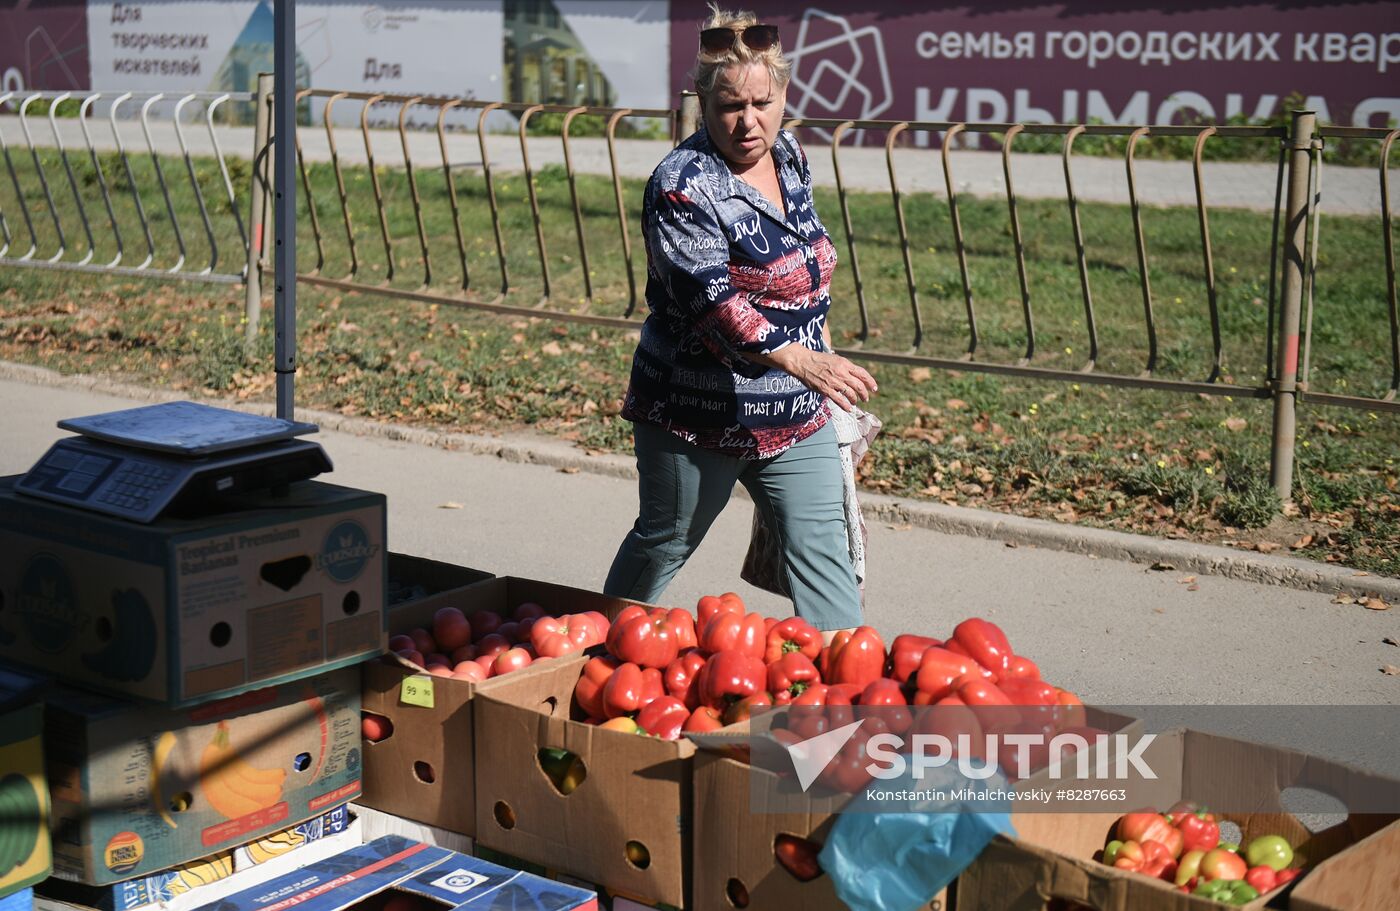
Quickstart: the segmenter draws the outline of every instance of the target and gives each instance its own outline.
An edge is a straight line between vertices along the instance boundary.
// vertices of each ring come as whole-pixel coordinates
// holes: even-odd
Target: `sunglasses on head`
[[[740,41],[751,50],[760,52],[768,50],[779,43],[779,33],[776,26],[757,24],[741,29],[722,27],[705,29],[700,32],[700,49],[707,54],[722,54],[737,48]]]

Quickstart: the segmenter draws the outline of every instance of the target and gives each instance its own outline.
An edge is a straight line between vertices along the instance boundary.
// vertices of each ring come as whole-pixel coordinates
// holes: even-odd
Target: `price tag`
[[[403,680],[401,686],[400,701],[405,704],[428,708],[434,708],[434,686],[432,678],[427,676],[410,676]]]

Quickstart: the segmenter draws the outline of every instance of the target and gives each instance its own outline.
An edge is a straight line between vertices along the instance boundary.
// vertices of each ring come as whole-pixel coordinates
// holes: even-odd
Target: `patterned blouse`
[[[746,354],[769,354],[792,343],[822,351],[822,330],[830,304],[829,287],[837,253],[813,206],[810,171],[805,154],[790,131],[782,131],[773,148],[786,212],[777,209],[761,192],[734,176],[703,127],[663,159],[647,185],[642,218],[648,259],[646,298],[650,313],[643,326],[621,415],[630,420],[655,424],[699,446],[745,459],[771,458],[821,428],[828,418],[824,398],[784,372],[747,359]]]

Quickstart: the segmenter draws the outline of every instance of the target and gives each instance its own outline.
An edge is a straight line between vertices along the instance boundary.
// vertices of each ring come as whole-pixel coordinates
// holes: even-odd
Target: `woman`
[[[640,515],[618,551],[604,588],[609,595],[654,602],[702,540],[739,480],[780,538],[785,570],[797,614],[828,632],[861,624],[861,601],[849,555],[841,470],[835,434],[828,424],[828,401],[847,411],[877,390],[869,372],[832,352],[826,318],[836,251],[814,209],[808,160],[791,133],[780,131],[791,64],[782,54],[776,27],[759,24],[754,14],[713,11],[702,36],[695,76],[704,125],[662,161],[647,184],[642,217],[648,256],[647,302],[650,312],[641,332],[622,415],[633,422],[640,487]]]

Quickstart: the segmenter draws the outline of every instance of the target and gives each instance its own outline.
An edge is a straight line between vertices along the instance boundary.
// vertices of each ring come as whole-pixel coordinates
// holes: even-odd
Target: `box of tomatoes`
[[[184,709],[138,704],[64,687],[56,687],[46,705],[44,747],[53,814],[54,875],[98,887],[222,853],[318,816],[360,794],[361,754],[358,668],[346,668]]]
[[[390,653],[382,660],[367,663],[362,668],[365,756],[363,805],[473,838],[477,834],[474,703],[476,695],[555,663],[579,660],[585,650],[601,645],[611,620],[630,602],[571,587],[516,577],[497,577],[403,604],[389,612]]]
[[[958,911],[1044,911],[1067,908],[1112,911],[1200,911],[1226,906],[1253,909],[1284,907],[1334,911],[1378,911],[1395,906],[1394,848],[1400,841],[1400,780],[1303,752],[1185,728],[1153,734],[1139,758],[1151,773],[1119,775],[1127,803],[1114,813],[1097,806],[1086,812],[1013,812],[1014,837],[996,836],[959,880]]]
[[[51,856],[48,817],[49,798],[45,782],[41,736],[43,721],[42,691],[45,685],[37,678],[0,667],[0,897],[11,895],[48,876],[51,865]]]

